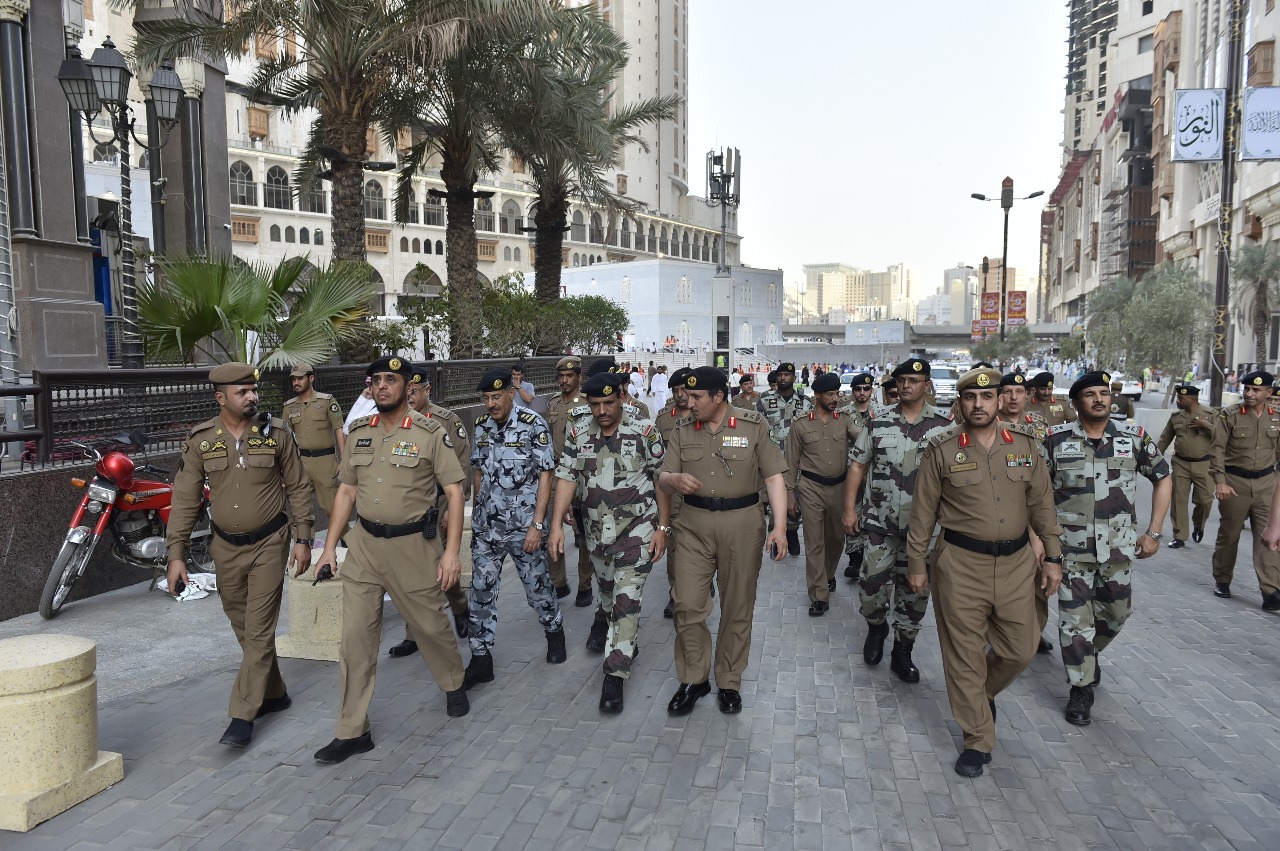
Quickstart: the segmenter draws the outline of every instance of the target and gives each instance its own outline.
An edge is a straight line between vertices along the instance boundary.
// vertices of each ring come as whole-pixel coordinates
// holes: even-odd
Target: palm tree
[[[288,258],[275,267],[251,267],[234,257],[162,257],[155,280],[138,284],[139,320],[148,355],[158,360],[178,358],[188,363],[198,360],[253,362],[264,368],[280,368],[300,362],[322,363],[333,357],[340,342],[352,337],[366,312],[374,291],[367,275],[358,264],[336,261],[327,269],[315,270],[305,257]]]
[[[1086,309],[1087,345],[1094,349],[1099,362],[1116,367],[1122,360],[1126,360],[1131,348],[1131,340],[1125,332],[1124,318],[1134,298],[1138,285],[1133,279],[1121,276],[1090,294]]]
[[[1267,352],[1267,337],[1270,321],[1272,303],[1277,297],[1277,286],[1280,282],[1280,254],[1273,250],[1268,243],[1241,246],[1232,261],[1233,298],[1238,316],[1247,317],[1255,341],[1255,362],[1260,366],[1265,363]]]
[[[471,18],[503,0],[238,0],[226,3],[227,20],[223,20],[202,0],[176,0],[176,15],[170,19],[140,23],[136,51],[141,62],[150,65],[167,56],[209,55],[239,57],[250,38],[287,36],[281,43],[297,43],[296,53],[283,48],[277,57],[260,62],[253,79],[254,95],[294,112],[309,108],[316,109],[310,141],[294,180],[299,187],[315,186],[321,147],[337,149],[329,158],[332,171],[333,257],[362,262],[366,257],[363,208],[363,161],[367,152],[367,133],[375,121],[376,105],[394,78],[408,67],[429,69],[441,59],[456,53],[466,42]]]

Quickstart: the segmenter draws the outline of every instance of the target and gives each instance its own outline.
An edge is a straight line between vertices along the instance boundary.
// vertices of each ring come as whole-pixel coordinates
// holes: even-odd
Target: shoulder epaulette
[[[692,416],[688,416],[681,418],[677,419],[676,426],[680,426],[689,425],[693,424],[695,420]]]
[[[218,423],[219,417],[215,417],[193,427],[190,432],[192,436],[201,431],[215,427]]]
[[[519,413],[518,418],[522,422],[529,424],[533,424],[538,420],[538,416],[534,413],[527,411],[523,411]]]
[[[269,415],[268,421],[271,428],[274,429],[282,429],[286,427],[284,420],[273,415]]]
[[[330,394],[318,391],[313,391],[313,397],[319,399],[330,399],[335,398]]]
[[[300,397],[296,396],[290,398],[282,404],[286,407],[295,403],[299,402]]]
[[[1239,412],[1243,407],[1241,403],[1236,403],[1222,408],[1218,413],[1219,417],[1226,418]]]
[[[489,415],[487,413],[481,415],[477,417],[474,424],[477,426],[481,425],[490,419]]]
[[[1063,423],[1050,427],[1047,433],[1050,435],[1056,435],[1071,432],[1074,425],[1073,421],[1068,423]]]
[[[1014,432],[1018,433],[1036,440],[1036,430],[1033,426],[1020,422],[1002,422],[1002,427]]]
[[[349,425],[349,430],[354,429],[368,425],[373,420],[376,415],[372,414],[358,418]]]
[[[1141,426],[1136,423],[1129,421],[1114,422],[1118,430],[1124,433],[1136,436],[1142,436],[1144,432]]]
[[[742,413],[734,415],[740,420],[746,422],[754,422],[758,423],[763,421],[761,414],[757,411],[750,409],[741,409]]]
[[[963,426],[957,423],[950,426],[943,431],[929,439],[928,444],[931,446],[938,446],[950,439],[954,438],[963,431]]]
[[[430,418],[415,410],[410,409],[409,416],[413,424],[428,431],[434,431],[443,427],[437,419]]]

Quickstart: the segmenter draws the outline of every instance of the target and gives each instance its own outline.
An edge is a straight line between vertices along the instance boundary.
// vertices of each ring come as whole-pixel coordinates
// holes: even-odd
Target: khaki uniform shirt
[[[461,419],[457,414],[450,410],[437,405],[433,402],[428,402],[427,411],[423,414],[429,419],[437,419],[449,433],[450,439],[453,443],[453,449],[460,466],[464,470],[463,487],[464,501],[471,495],[471,477],[464,474],[469,465],[470,446],[466,428]],[[441,495],[441,509],[445,508],[445,501]]]
[[[693,474],[702,484],[695,496],[733,498],[759,493],[764,481],[771,476],[785,473],[787,468],[781,452],[769,438],[769,427],[763,416],[756,412],[744,411],[727,415],[719,430],[714,432],[704,423],[688,418],[679,419],[667,448],[661,472]]]
[[[578,415],[574,411],[580,407],[588,404],[586,396],[579,391],[566,399],[561,395],[554,396],[549,402],[546,420],[549,428],[556,457],[558,458],[563,450],[566,437],[566,430],[568,423]],[[587,411],[589,415],[589,406]]]
[[[339,471],[339,482],[357,488],[356,509],[359,515],[369,521],[384,524],[402,524],[418,521],[437,503],[437,488],[463,482],[464,474],[454,452],[454,443],[450,431],[437,420],[411,410],[389,431],[383,426],[381,414],[360,418],[351,424],[344,456]]]
[[[1011,423],[999,429],[990,449],[973,440],[964,426],[958,425],[929,440],[918,470],[907,539],[908,573],[926,574],[926,559],[935,525],[987,542],[1017,540],[1030,525],[1042,540],[1047,557],[1061,556],[1061,527],[1057,519],[1053,491],[1047,467],[1039,451],[1039,442],[1032,427]]]
[[[309,450],[336,448],[335,433],[343,428],[344,418],[340,405],[331,395],[315,391],[307,402],[303,402],[300,397],[293,397],[284,404],[282,414],[293,433],[299,448]]]
[[[1263,406],[1261,416],[1254,416],[1245,410],[1242,404],[1236,404],[1221,410],[1216,417],[1211,449],[1210,472],[1216,484],[1224,484],[1227,466],[1242,468],[1249,471],[1258,471],[1274,467],[1280,459],[1280,409],[1270,404]]]
[[[680,420],[689,416],[687,409],[683,411],[677,410],[674,406],[674,400],[669,400],[656,419],[656,425],[663,443],[665,447],[670,447],[673,433]],[[672,520],[678,515],[680,507],[683,503],[683,494],[677,492],[671,495],[670,516]]]
[[[793,493],[803,470],[825,478],[839,477],[847,473],[849,465],[849,455],[860,428],[857,418],[835,412],[824,422],[816,411],[810,411],[807,415],[794,421],[786,445],[785,458],[787,466],[786,484],[789,494]]]
[[[1190,411],[1178,410],[1172,413],[1157,444],[1158,451],[1162,454],[1173,444],[1175,455],[1185,460],[1203,459],[1210,455],[1217,410],[1202,406],[1194,414]]]
[[[1054,397],[1049,403],[1042,403],[1029,400],[1024,407],[1024,413],[1038,413],[1045,421],[1049,428],[1063,423],[1075,421],[1078,414],[1070,403]]]
[[[740,393],[732,400],[732,406],[738,408],[746,410],[756,410],[757,403],[761,394],[755,393],[748,395]]]
[[[174,484],[167,538],[170,559],[184,558],[200,504],[202,484],[207,477],[211,491],[211,517],[217,527],[229,533],[251,533],[261,528],[285,510],[287,500],[295,538],[312,538],[312,490],[291,435],[283,421],[272,417],[266,430],[255,420],[237,441],[217,416],[193,428],[183,447]]]

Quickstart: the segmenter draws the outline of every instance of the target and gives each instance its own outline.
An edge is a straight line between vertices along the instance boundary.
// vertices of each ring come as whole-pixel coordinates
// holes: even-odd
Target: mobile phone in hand
[[[777,561],[778,551],[778,547],[777,543],[771,541],[769,547],[769,551],[771,559]]]

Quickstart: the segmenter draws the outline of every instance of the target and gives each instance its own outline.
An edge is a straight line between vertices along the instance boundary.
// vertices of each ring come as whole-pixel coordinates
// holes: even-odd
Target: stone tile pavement
[[[686,719],[669,719],[664,707],[675,687],[672,626],[660,616],[667,581],[660,565],[647,589],[639,658],[620,717],[599,714],[600,658],[583,650],[592,610],[567,608],[570,660],[560,667],[543,662],[545,643],[510,567],[504,576],[496,657],[498,680],[472,691],[472,715],[451,721],[421,659],[382,661],[372,713],[375,751],[336,767],[316,764],[311,754],[331,738],[337,703],[337,665],[283,659],[294,709],[259,723],[251,748],[235,752],[217,745],[234,670],[228,630],[214,599],[184,624],[177,607],[135,588],[70,607],[51,625],[27,618],[0,624],[0,635],[43,629],[95,635],[95,611],[106,611],[129,631],[102,644],[100,747],[125,754],[124,781],[26,835],[0,834],[0,849],[402,849],[881,849],[1280,849],[1280,684],[1280,618],[1263,614],[1245,544],[1233,601],[1214,599],[1208,565],[1214,520],[1205,544],[1161,553],[1138,569],[1134,617],[1106,657],[1093,726],[1076,729],[1061,718],[1067,689],[1057,657],[1040,657],[999,701],[999,744],[987,775],[971,782],[951,771],[960,740],[948,709],[932,618],[916,647],[924,681],[911,687],[860,660],[864,628],[849,584],[842,578],[827,618],[808,618],[801,562],[791,558],[762,572],[742,715],[722,716],[709,697]],[[389,607],[383,649],[401,638],[401,622]]]

